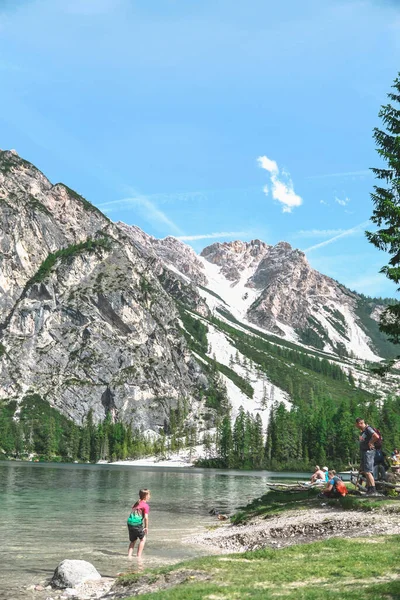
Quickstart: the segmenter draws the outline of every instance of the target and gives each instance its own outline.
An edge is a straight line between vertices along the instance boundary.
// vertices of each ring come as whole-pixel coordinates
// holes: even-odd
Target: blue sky
[[[111,219],[136,224],[156,237],[182,236],[198,251],[214,241],[260,238],[273,245],[283,239],[306,252],[311,265],[352,288],[370,295],[395,296],[395,286],[377,273],[387,258],[368,243],[363,234],[372,211],[370,195],[374,181],[368,169],[379,164],[372,137],[372,127],[379,125],[378,112],[400,68],[400,6],[397,0],[283,0],[279,3],[263,0],[242,1],[210,0],[0,0],[0,148],[15,148],[20,155],[37,165],[53,182],[64,181],[106,212]]]

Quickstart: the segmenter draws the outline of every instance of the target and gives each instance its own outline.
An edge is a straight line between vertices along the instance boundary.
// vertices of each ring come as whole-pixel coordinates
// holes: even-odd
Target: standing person
[[[137,538],[139,541],[137,556],[139,558],[141,557],[146,540],[147,532],[148,534],[149,512],[150,508],[147,502],[151,499],[150,490],[146,489],[141,489],[139,492],[139,499],[132,507],[127,523],[128,526],[130,543],[128,551],[128,558],[131,559]]]
[[[373,475],[375,454],[375,442],[379,439],[379,435],[372,427],[367,424],[364,419],[359,417],[355,422],[355,426],[359,429],[361,433],[359,437],[361,459],[360,472],[365,473],[367,484],[367,495],[372,495],[376,493],[375,482]]]

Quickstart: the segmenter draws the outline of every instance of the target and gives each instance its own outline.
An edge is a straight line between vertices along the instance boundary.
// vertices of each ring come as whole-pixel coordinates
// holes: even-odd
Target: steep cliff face
[[[47,255],[63,247],[81,242],[92,236],[99,230],[106,229],[109,224],[108,219],[92,205],[77,194],[62,184],[53,185],[41,172],[28,162],[22,159],[13,151],[0,151],[0,323],[5,319],[28,279],[32,277]]]
[[[200,410],[199,388],[207,385],[207,380],[191,355],[181,334],[175,302],[165,289],[172,288],[175,293],[186,294],[194,305],[200,300],[195,288],[167,269],[156,255],[137,244],[93,206],[62,184],[52,185],[41,172],[12,152],[1,152],[0,157],[0,274],[1,337],[0,368],[0,398],[20,399],[28,393],[37,393],[79,424],[91,408],[96,421],[102,420],[109,409],[119,419],[156,430],[162,426],[171,406],[181,397],[198,404],[193,412]]]

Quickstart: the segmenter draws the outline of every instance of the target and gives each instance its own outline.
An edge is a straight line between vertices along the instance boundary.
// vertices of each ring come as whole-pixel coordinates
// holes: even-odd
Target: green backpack
[[[131,512],[128,518],[127,523],[128,525],[133,526],[141,526],[143,523],[143,516],[142,511],[141,509],[137,510],[137,509]]]

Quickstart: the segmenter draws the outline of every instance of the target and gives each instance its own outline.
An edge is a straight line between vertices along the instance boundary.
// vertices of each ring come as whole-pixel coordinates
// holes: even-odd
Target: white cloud
[[[279,177],[279,169],[276,161],[270,159],[266,156],[261,156],[257,158],[259,166],[270,173],[270,178],[272,189],[272,197],[283,205],[283,212],[292,212],[292,209],[301,205],[303,201],[299,195],[295,193],[292,180],[289,173],[284,169]],[[269,195],[269,189],[267,185],[263,189],[265,195]]]
[[[329,203],[323,200],[320,200],[320,203],[324,205],[329,206]]]
[[[294,192],[292,181],[290,180],[286,183],[282,182],[272,176],[272,194],[274,198],[283,204],[283,212],[291,212],[293,208],[302,205],[302,198]]]
[[[279,172],[278,166],[276,162],[270,159],[264,155],[257,158],[257,162],[259,163],[260,167],[268,171],[272,174],[276,174],[276,176]]]
[[[360,233],[362,229],[368,225],[369,221],[368,220],[359,224],[352,228],[345,230],[329,239],[312,246],[304,250],[305,253],[312,251],[330,244],[344,237]]]
[[[337,197],[335,197],[335,202],[342,206],[346,206],[350,201],[351,200],[347,197],[343,199],[341,199]]]
[[[205,239],[228,238],[240,238],[248,236],[248,232],[242,232],[217,232],[206,234],[188,235],[176,236],[178,240],[185,241],[192,241]]]

